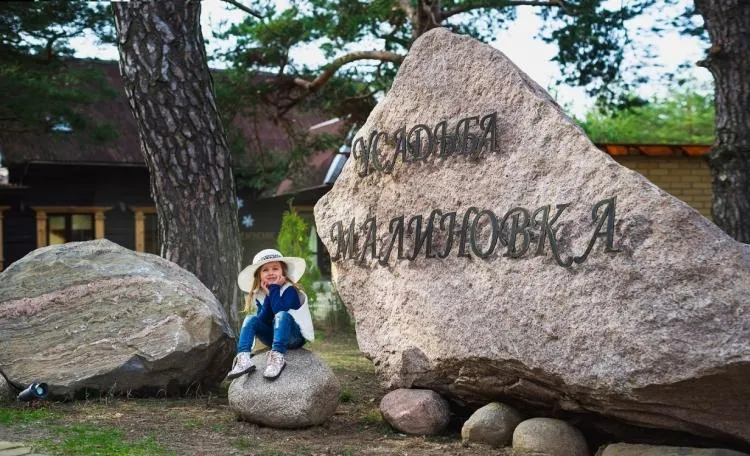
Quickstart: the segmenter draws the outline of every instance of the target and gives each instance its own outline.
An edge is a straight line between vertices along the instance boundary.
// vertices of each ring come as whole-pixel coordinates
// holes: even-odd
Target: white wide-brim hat
[[[294,282],[297,283],[304,273],[306,268],[306,263],[304,259],[297,257],[285,257],[278,251],[274,249],[264,249],[256,254],[251,265],[243,269],[239,274],[237,279],[240,289],[245,292],[250,292],[256,270],[265,264],[276,261],[283,262],[287,265],[287,277]]]

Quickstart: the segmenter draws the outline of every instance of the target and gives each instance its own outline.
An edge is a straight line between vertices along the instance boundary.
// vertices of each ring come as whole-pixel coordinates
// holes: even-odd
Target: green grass
[[[378,410],[373,410],[365,414],[362,418],[362,422],[366,424],[373,425],[378,425],[383,423],[384,421],[380,411]]]
[[[343,390],[340,395],[339,399],[340,403],[351,403],[353,400],[353,396],[351,392],[346,390]]]
[[[122,432],[115,429],[76,425],[78,426],[64,427],[60,426],[53,428],[56,438],[42,440],[34,449],[38,451],[69,456],[143,456],[170,454],[157,443],[152,435],[133,442],[125,440]]]
[[[55,418],[55,414],[48,410],[43,408],[29,409],[24,409],[8,407],[0,407],[0,424],[8,426],[44,422],[49,422]]]
[[[183,425],[185,429],[197,429],[203,426],[204,424],[204,420],[200,418],[191,418],[183,421]]]
[[[231,441],[233,447],[239,450],[246,450],[250,449],[252,445],[248,439],[240,437]]]

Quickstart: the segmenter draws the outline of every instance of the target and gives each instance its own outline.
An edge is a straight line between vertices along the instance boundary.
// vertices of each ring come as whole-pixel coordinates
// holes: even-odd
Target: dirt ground
[[[229,409],[226,394],[202,394],[176,399],[158,398],[150,399],[106,398],[83,401],[56,403],[45,403],[39,406],[48,408],[56,415],[54,427],[82,425],[119,429],[129,439],[137,440],[151,435],[171,455],[343,455],[398,455],[402,456],[433,455],[495,455],[508,456],[512,454],[509,449],[495,449],[478,444],[465,445],[460,442],[460,430],[456,424],[443,436],[435,437],[409,436],[396,432],[382,420],[378,407],[381,398],[386,392],[380,385],[371,363],[359,354],[353,334],[344,334],[317,341],[307,347],[325,360],[332,368],[341,382],[342,398],[335,415],[325,425],[299,430],[279,430],[238,421],[235,414]],[[0,440],[32,442],[53,435],[45,426],[0,426]]]

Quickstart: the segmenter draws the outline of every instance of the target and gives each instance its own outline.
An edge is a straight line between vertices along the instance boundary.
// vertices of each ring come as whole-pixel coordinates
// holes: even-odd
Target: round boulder
[[[242,420],[266,426],[278,428],[300,428],[322,424],[332,416],[337,407],[341,390],[340,383],[330,368],[316,355],[305,349],[288,350],[285,356],[286,364],[279,377],[274,380],[265,379],[262,374],[266,366],[266,351],[252,358],[257,370],[232,380],[228,392],[229,407],[236,412]]]
[[[398,389],[385,394],[380,403],[380,411],[387,422],[394,428],[404,433],[418,435],[436,435],[443,431],[450,421],[450,408],[448,402],[435,392],[431,390],[419,389]]]
[[[563,421],[550,418],[533,418],[522,422],[514,429],[512,443],[513,450],[519,453],[543,454],[547,456],[590,456],[586,441],[578,429]]]
[[[494,447],[501,447],[506,445],[511,442],[513,432],[516,427],[522,420],[520,413],[510,406],[495,401],[476,410],[464,424],[461,432],[462,440],[472,442],[488,444]]]
[[[48,383],[50,397],[74,397],[87,394],[177,395],[191,389],[213,388],[221,383],[233,357],[234,335],[222,306],[211,292],[196,276],[173,263],[155,255],[134,252],[105,239],[44,247],[33,251],[0,272],[0,371],[12,385],[26,386],[35,381]]]

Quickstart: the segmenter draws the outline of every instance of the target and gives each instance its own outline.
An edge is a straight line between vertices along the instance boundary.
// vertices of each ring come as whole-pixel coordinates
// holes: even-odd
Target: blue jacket
[[[302,305],[300,301],[298,293],[294,287],[287,287],[282,294],[281,291],[282,285],[272,284],[268,286],[269,294],[265,298],[262,304],[258,302],[258,307],[256,315],[263,321],[272,325],[274,317],[278,312],[300,309]]]

